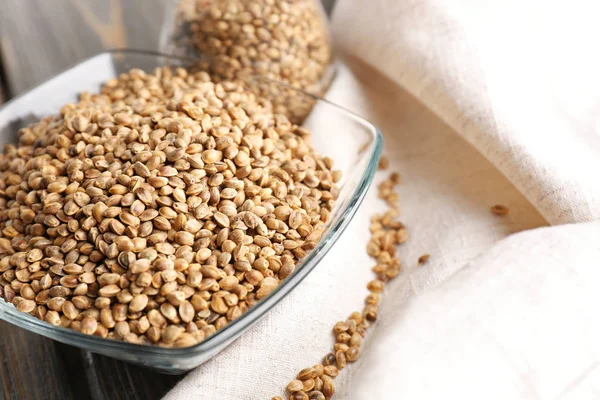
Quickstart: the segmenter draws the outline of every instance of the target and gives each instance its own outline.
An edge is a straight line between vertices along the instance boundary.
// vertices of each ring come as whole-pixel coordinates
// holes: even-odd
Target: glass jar
[[[321,97],[328,88],[333,76],[332,54],[326,16],[320,0],[171,0],[161,38],[161,51],[175,56],[191,56],[199,59],[197,65],[211,74],[216,81],[238,79],[246,81],[256,94],[270,101],[276,112],[284,114],[295,123],[301,123],[311,110],[313,104],[304,95],[302,104],[290,96],[298,96],[296,91],[284,92],[281,85],[268,85],[268,81],[283,83]]]

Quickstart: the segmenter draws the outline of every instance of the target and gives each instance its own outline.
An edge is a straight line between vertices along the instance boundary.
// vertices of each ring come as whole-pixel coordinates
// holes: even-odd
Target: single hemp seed
[[[491,212],[496,215],[499,216],[504,216],[508,214],[509,212],[509,208],[503,205],[498,204],[491,207]]]

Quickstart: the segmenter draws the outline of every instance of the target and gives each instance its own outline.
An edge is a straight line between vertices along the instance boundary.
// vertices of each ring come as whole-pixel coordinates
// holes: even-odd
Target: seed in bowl
[[[82,333],[143,344],[155,344],[167,347],[187,347],[198,343],[244,313],[294,271],[298,261],[317,245],[339,192],[331,160],[316,153],[310,142],[310,132],[293,124],[235,82],[213,83],[206,73],[162,68],[149,75],[136,69],[104,84],[99,94],[84,93],[78,103],[65,105],[57,116],[48,117],[19,131],[18,145],[6,145],[0,157],[0,282],[4,299],[23,311],[54,325],[71,328]]]
[[[270,0],[183,0],[178,3],[174,31],[171,40],[171,48],[166,49],[168,53],[180,53],[203,56],[199,66],[212,74],[215,79],[242,79],[249,89],[272,103],[277,112],[284,114],[294,122],[299,123],[306,117],[314,105],[314,100],[293,90],[286,90],[283,85],[270,85],[265,79],[290,85],[317,95],[323,95],[329,85],[332,54],[325,17],[319,0],[274,1]],[[260,83],[252,77],[261,77]]]

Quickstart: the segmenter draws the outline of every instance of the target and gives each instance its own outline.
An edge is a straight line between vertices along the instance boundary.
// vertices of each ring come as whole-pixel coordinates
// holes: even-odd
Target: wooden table
[[[0,103],[42,82],[70,65],[105,49],[126,47],[157,50],[160,27],[163,21],[165,5],[170,0],[3,0],[0,9]],[[89,399],[94,400],[111,399],[159,399],[182,377],[165,375],[55,342],[0,321],[0,399],[20,400],[39,399],[52,400]],[[324,0],[329,11],[335,0]]]

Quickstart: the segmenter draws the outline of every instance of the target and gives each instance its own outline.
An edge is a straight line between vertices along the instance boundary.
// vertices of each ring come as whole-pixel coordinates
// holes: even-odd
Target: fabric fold
[[[426,399],[455,398],[516,399],[596,399],[600,394],[600,344],[597,339],[600,329],[596,308],[600,298],[597,288],[600,272],[594,261],[600,257],[600,245],[597,240],[600,224],[592,222],[537,229],[520,233],[503,240],[442,284],[412,299],[399,308],[387,299],[383,302],[381,311],[385,316],[366,347],[359,377],[351,382],[347,399]],[[385,368],[380,365],[385,359]]]
[[[591,16],[594,6],[578,1],[570,3],[531,1],[462,0],[450,2],[435,0],[408,0],[403,2],[383,1],[369,7],[366,1],[340,2],[335,11],[333,28],[335,37],[342,52],[359,58],[407,90],[473,145],[513,183],[551,224],[569,223],[596,220],[600,215],[600,181],[594,176],[600,166],[600,121],[597,111],[600,100],[600,77],[592,70],[600,65],[600,58],[592,48],[600,29]]]

